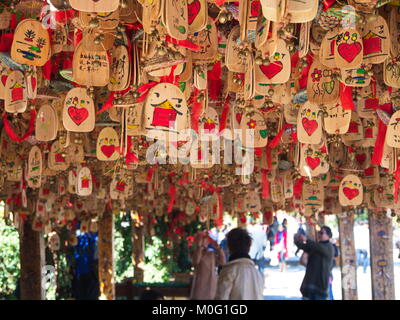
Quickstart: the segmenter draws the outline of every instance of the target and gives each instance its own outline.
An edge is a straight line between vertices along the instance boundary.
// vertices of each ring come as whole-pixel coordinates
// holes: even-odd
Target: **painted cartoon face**
[[[321,118],[318,114],[319,110],[317,106],[308,102],[301,107],[298,116],[297,124],[298,132],[298,138],[300,142],[310,144],[319,144],[322,138],[322,133]]]
[[[382,16],[371,15],[367,17],[368,23],[363,24],[361,29],[361,33],[363,44],[363,59],[365,63],[373,63],[375,64],[384,62],[389,55],[390,45],[389,29],[385,19]]]
[[[50,39],[49,34],[39,21],[27,19],[19,23],[15,32],[14,38],[11,50],[11,56],[14,61],[24,64],[35,66],[42,66],[47,62],[50,57]]]
[[[144,128],[147,132],[146,135],[151,137],[165,140],[167,136],[167,133],[170,133],[169,139],[178,139],[178,133],[188,128],[188,111],[186,99],[178,87],[172,84],[166,83],[159,83],[149,91],[144,107]]]
[[[70,4],[72,8],[79,11],[90,12],[112,12],[117,10],[119,5],[119,0],[69,0]]]
[[[72,88],[68,93],[66,97],[64,102],[63,115],[63,124],[65,128],[69,131],[78,132],[90,132],[94,130],[95,123],[94,116],[94,103],[92,98],[87,95],[86,89],[82,88]]]
[[[355,205],[360,205],[363,200],[363,186],[360,180],[357,176],[353,175],[348,175],[344,177],[340,184],[339,193],[339,201],[342,206]]]

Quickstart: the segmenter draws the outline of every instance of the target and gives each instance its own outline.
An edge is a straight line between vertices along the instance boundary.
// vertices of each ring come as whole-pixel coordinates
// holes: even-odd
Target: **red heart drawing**
[[[353,189],[346,187],[344,189],[343,187],[343,192],[346,197],[350,200],[351,200],[359,195],[359,190],[357,189]]]
[[[115,150],[115,145],[103,145],[101,148],[101,150],[106,157],[109,158],[114,154]]]
[[[343,43],[338,46],[338,52],[341,57],[349,63],[353,61],[357,55],[361,52],[361,44],[360,42],[356,42],[351,44],[347,43]]]
[[[320,158],[316,157],[314,158],[310,157],[306,157],[306,162],[309,167],[313,170],[317,167],[319,166],[320,162]]]
[[[69,107],[68,109],[68,113],[71,118],[74,122],[76,124],[79,126],[81,123],[87,119],[89,114],[87,109],[83,108]]]
[[[304,128],[305,131],[307,132],[308,136],[311,136],[315,131],[318,127],[318,122],[315,120],[310,120],[307,118],[303,118],[302,120],[302,124]]]
[[[357,161],[360,165],[364,163],[366,159],[366,154],[364,153],[360,153],[362,154],[356,154],[356,159]]]
[[[201,6],[200,1],[198,0],[194,0],[192,3],[188,4],[188,21],[189,25],[191,25],[197,16],[200,10]]]
[[[280,72],[282,71],[283,67],[283,65],[281,61],[277,61],[272,63],[271,63],[268,65],[260,65],[260,68],[264,75],[269,79],[271,79]]]

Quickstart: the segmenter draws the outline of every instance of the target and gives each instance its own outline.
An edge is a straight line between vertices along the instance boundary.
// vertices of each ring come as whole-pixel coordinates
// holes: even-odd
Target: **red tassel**
[[[218,217],[216,221],[215,222],[216,226],[222,226],[223,224],[223,204],[220,192],[221,189],[220,188],[216,188],[217,199],[218,203]]]
[[[394,182],[394,203],[398,204],[398,194],[400,183],[400,162],[398,159],[397,162],[397,168],[394,174],[395,181]]]
[[[56,21],[60,23],[65,24],[69,21],[75,16],[76,12],[74,9],[69,9],[71,10],[62,10],[54,12],[54,17]]]
[[[195,88],[194,91],[193,101],[191,113],[191,127],[194,131],[198,132],[199,129],[198,126],[199,119],[202,107],[202,103],[197,101],[198,93],[199,93],[198,89]]]
[[[262,170],[262,199],[267,199],[269,196],[269,183],[267,177],[267,170]]]
[[[26,140],[29,136],[31,136],[34,131],[35,127],[36,114],[36,110],[35,109],[31,109],[30,114],[30,119],[28,131],[21,137],[17,135],[16,135],[9,122],[7,118],[7,114],[5,113],[4,112],[3,119],[4,127],[10,139],[16,142],[22,142]]]
[[[371,159],[371,164],[380,165],[382,160],[384,145],[385,138],[386,136],[387,127],[379,118],[378,132],[375,144],[373,155]]]
[[[14,38],[14,34],[12,33],[6,33],[2,35],[0,39],[0,52],[9,52],[11,51],[12,43]]]
[[[153,167],[150,167],[148,170],[146,178],[146,181],[149,182],[151,181],[153,177],[154,169]]]
[[[130,164],[131,162],[135,163],[139,162],[138,158],[136,156],[132,151],[131,153],[132,145],[132,136],[128,136],[127,143],[127,149],[128,151],[125,158],[126,158],[126,164]]]
[[[47,80],[51,80],[52,68],[52,59],[49,59],[46,63],[42,68],[44,78]]]
[[[271,150],[267,145],[266,151],[267,163],[267,167],[269,170],[272,169],[272,163],[271,154]]]
[[[269,148],[273,149],[277,147],[280,143],[280,140],[283,134],[288,128],[292,128],[294,126],[291,124],[285,124],[275,137],[272,139],[268,145]]]
[[[300,199],[302,194],[303,183],[305,178],[304,177],[300,177],[302,178],[296,180],[293,188],[294,192],[294,195],[296,199]]]
[[[215,0],[215,3],[219,6],[223,5],[226,0]]]
[[[355,106],[352,97],[352,87],[344,85],[344,84],[340,82],[340,90],[339,88],[340,94],[340,98],[343,110],[355,110]]]
[[[203,46],[198,45],[188,40],[178,40],[167,35],[166,37],[166,41],[169,42],[176,44],[181,47],[183,47],[192,51],[193,51],[197,52],[202,50]]]
[[[220,128],[220,132],[221,132],[226,128],[227,120],[229,114],[230,108],[230,97],[231,96],[227,95],[223,108],[222,114],[221,115]]]
[[[170,213],[172,210],[175,199],[176,187],[173,185],[171,185],[169,189],[169,193],[168,191],[170,198],[167,212]]]

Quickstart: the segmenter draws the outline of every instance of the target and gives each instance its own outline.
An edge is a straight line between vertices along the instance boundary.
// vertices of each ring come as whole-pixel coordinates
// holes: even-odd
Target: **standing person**
[[[282,226],[285,232],[286,231],[287,231],[288,222],[286,218],[284,218],[282,222]]]
[[[330,228],[324,225],[318,233],[319,242],[312,241],[305,236],[297,233],[294,237],[294,241],[297,247],[308,254],[308,258],[305,275],[300,289],[304,300],[326,300],[328,296],[329,280],[329,276],[332,268],[332,264],[334,253],[334,249],[330,240],[332,237],[332,232]]]
[[[276,216],[274,216],[274,220],[273,223],[267,228],[269,229],[267,237],[270,242],[270,249],[272,252],[275,242],[275,235],[277,231],[279,224],[279,223]]]
[[[287,232],[284,228],[283,225],[279,225],[278,230],[275,236],[275,248],[277,252],[280,270],[282,272],[286,271],[286,258],[288,257],[287,242]]]
[[[251,259],[249,255],[252,240],[249,234],[245,229],[235,228],[230,231],[227,235],[227,241],[230,254],[229,262],[223,266],[218,279],[218,284],[216,298],[218,300],[263,300],[264,278],[256,268],[254,263]]]
[[[200,232],[196,234],[195,239],[197,246],[193,258],[193,265],[195,269],[193,283],[191,291],[191,300],[212,300],[215,298],[217,283],[217,277],[216,266],[225,264],[225,256],[223,251],[214,240],[211,239],[206,232]]]

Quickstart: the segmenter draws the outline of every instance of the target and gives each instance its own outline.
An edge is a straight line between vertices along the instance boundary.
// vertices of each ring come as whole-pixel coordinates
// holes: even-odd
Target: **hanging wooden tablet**
[[[316,145],[301,144],[300,152],[300,156],[299,171],[302,176],[307,177],[316,177],[320,175],[322,167],[322,163],[323,165],[328,166],[327,162],[323,160],[323,156],[319,149],[315,147]]]
[[[85,37],[78,45],[75,51],[73,61],[73,77],[76,82],[81,85],[90,86],[100,86],[100,87],[108,85],[109,81],[109,63],[106,51],[101,48],[103,47],[96,46],[95,49],[97,50],[89,51],[85,50],[83,44],[86,40],[85,41]]]
[[[112,30],[116,28],[118,25],[120,21],[119,12],[121,11],[118,10],[111,12],[79,12],[79,16],[80,22],[83,28],[90,28],[91,26],[91,22],[94,18],[98,23],[98,29],[108,30]]]
[[[384,62],[387,58],[389,54],[390,50],[391,42],[388,26],[385,19],[381,16],[377,15],[368,15],[366,17],[367,23],[361,25],[360,33],[362,37],[363,45],[363,61],[366,63],[372,63],[376,64]]]
[[[23,64],[35,66],[43,66],[50,59],[50,48],[51,50],[49,33],[39,21],[31,19],[25,19],[19,23],[15,31],[11,51],[11,58],[16,62]]]
[[[327,31],[322,28],[319,24],[312,24],[310,32],[310,37],[309,41],[310,51],[315,55],[313,56],[319,57],[322,44],[322,42],[327,32]]]
[[[35,99],[37,95],[38,81],[38,73],[37,75],[36,67],[32,67],[28,72],[26,75],[27,93],[28,100],[29,99]]]
[[[172,37],[179,40],[186,40],[188,35],[189,30],[188,19],[188,8],[186,0],[164,0],[165,20],[163,20],[166,27],[168,34]]]
[[[276,22],[280,22],[283,18],[286,8],[286,1],[284,0],[274,0],[270,1],[264,0],[259,1],[261,2],[262,12],[265,18],[271,21]]]
[[[260,15],[259,14],[258,21],[256,32],[255,40],[254,44],[257,49],[261,49],[267,42],[270,26],[270,21],[265,18],[264,16]]]
[[[356,206],[361,204],[363,200],[363,186],[361,182],[360,178],[351,174],[344,177],[340,184],[339,191],[339,201],[342,206]]]
[[[191,36],[190,40],[203,48],[199,51],[194,51],[192,55],[193,62],[199,61],[204,62],[212,62],[216,56],[218,52],[218,38],[217,29],[212,19],[209,17],[205,28],[201,31],[192,35]]]
[[[0,14],[0,30],[4,30],[9,28],[11,20],[11,13],[7,8],[3,8],[1,13]]]
[[[339,80],[347,86],[358,87],[362,87],[367,86],[369,85],[371,81],[371,77],[366,69],[366,65],[361,63],[360,67],[353,69],[341,69],[340,77]]]
[[[137,104],[133,105],[135,106],[129,107],[126,111],[126,125],[127,135],[130,136],[136,136],[141,135],[142,131],[141,125],[142,123],[142,113],[143,105],[144,104],[141,103]]]
[[[201,116],[199,120],[199,129],[200,135],[217,135],[219,131],[220,122],[219,117],[217,112],[214,108],[210,107],[209,106]]]
[[[376,117],[376,113],[375,111],[379,104],[379,102],[378,95],[374,95],[373,91],[371,87],[372,86],[367,86],[360,88],[358,92],[361,96],[361,97],[357,102],[357,111],[360,117],[365,118],[374,118]]]
[[[361,178],[363,185],[367,186],[371,186],[376,185],[380,183],[380,180],[379,167],[374,165],[370,165],[372,166],[368,166],[362,173],[362,177]]]
[[[251,191],[247,192],[243,199],[243,205],[245,210],[249,212],[259,212],[261,209],[261,204],[260,197],[258,193],[254,191]]]
[[[203,90],[207,89],[207,88],[208,83],[207,70],[206,66],[202,65],[201,66],[197,66],[194,71],[193,78],[194,87],[198,89],[199,90]]]
[[[334,104],[338,102],[339,96],[339,82],[336,77],[333,76],[334,74],[333,70],[321,64],[317,58],[313,63],[310,68],[309,74],[307,82],[307,95],[309,102],[317,104]]]
[[[51,105],[45,103],[39,110],[37,114],[35,125],[35,136],[37,140],[46,142],[56,139],[57,135],[58,125],[58,119],[56,111]]]
[[[178,139],[178,134],[189,127],[188,118],[188,109],[186,100],[183,94],[177,86],[169,83],[160,83],[150,89],[145,102],[143,112],[143,128],[145,131],[145,135],[152,138],[165,139],[168,133],[168,139]]]
[[[359,33],[356,29],[342,29],[338,33],[336,38],[335,45],[335,51],[334,53],[335,63],[338,68],[345,69],[358,68],[363,60],[363,44],[362,39]]]
[[[25,111],[27,106],[28,99],[27,94],[27,89],[26,80],[23,73],[19,71],[12,71],[6,79],[5,86],[5,111],[11,113],[21,113]],[[2,75],[2,82],[5,77],[5,75]]]
[[[242,146],[250,148],[262,148],[266,146],[268,142],[268,131],[267,126],[265,120],[260,112],[253,112],[244,114],[240,126],[241,133],[240,137]]]
[[[70,4],[72,8],[79,11],[90,12],[113,12],[117,10],[119,6],[120,2],[119,0],[69,0]]]
[[[309,183],[305,183],[303,184],[302,195],[302,202],[304,206],[311,208],[317,209],[317,210],[322,208],[323,206],[325,196],[324,191],[324,189],[317,181]]]
[[[79,164],[83,162],[84,162],[84,151],[83,146],[82,144],[72,143],[65,149],[65,151],[67,155],[67,162],[71,163],[72,164]]]
[[[282,180],[280,178],[276,178],[275,180],[274,178],[270,185],[271,197],[272,202],[280,204],[281,203],[284,201],[283,186]]]
[[[33,146],[30,151],[28,158],[28,167],[27,178],[28,186],[31,188],[36,189],[40,187],[41,186],[42,166],[42,156],[41,151],[37,146]]]
[[[66,154],[63,148],[61,148],[60,143],[57,139],[51,146],[50,151],[48,155],[48,166],[51,170],[62,171],[66,170],[69,166],[69,162],[68,164],[66,157]]]
[[[113,161],[117,160],[120,156],[118,150],[120,145],[119,140],[118,134],[114,129],[110,127],[105,127],[107,128],[103,128],[99,134],[97,141],[96,154],[97,158],[102,161]]]
[[[390,86],[396,88],[400,88],[400,59],[398,58],[393,58],[389,57],[384,63],[383,73],[383,77],[384,83],[388,86]]]
[[[340,31],[340,29],[338,28],[334,28],[326,33],[324,38],[321,43],[321,48],[319,52],[319,59],[323,65],[329,68],[335,68],[337,67],[335,57],[336,44],[336,40]]]
[[[361,140],[363,137],[363,125],[361,120],[356,111],[351,113],[351,118],[348,131],[343,135],[343,139],[345,139],[345,141],[352,141]]]
[[[120,18],[122,22],[129,23],[136,23],[137,21],[137,17],[139,17],[143,15],[141,14],[142,6],[135,0],[128,0],[126,1],[125,2],[126,6],[120,6],[119,11],[120,9]]]
[[[119,178],[115,177],[112,181],[110,185],[110,195],[111,199],[115,200],[119,200],[124,199],[128,196],[128,190],[129,188],[127,179],[125,177],[121,177]]]
[[[301,2],[294,0],[287,0],[287,14],[290,15],[290,23],[303,23],[311,21],[315,18],[318,10],[318,0],[309,0]]]
[[[76,188],[78,196],[88,196],[92,194],[93,185],[92,176],[90,169],[87,167],[83,167],[78,171],[77,184],[77,188]]]
[[[95,116],[94,103],[92,98],[87,94],[87,90],[84,88],[72,88],[68,93],[65,99],[63,109],[63,125],[66,130],[74,132],[90,132],[94,130],[95,126]]]
[[[341,104],[338,103],[333,105],[326,105],[326,109],[328,116],[324,118],[324,125],[325,131],[329,134],[344,134],[348,132],[349,126],[350,124],[352,111],[343,109]]]
[[[208,10],[207,12],[208,5],[206,0],[187,0],[188,19],[189,33],[194,33],[203,30],[207,22],[208,14]]]
[[[120,91],[124,90],[129,86],[131,71],[130,61],[128,51],[125,46],[121,45],[121,46],[116,47],[112,50],[111,55],[112,56],[111,61],[110,78],[110,82],[108,85],[108,89],[111,91]]]
[[[400,148],[400,110],[398,111],[397,111],[391,116],[389,124],[387,129],[386,136],[386,142],[388,146],[396,148]]]
[[[389,26],[391,42],[391,46],[390,51],[392,56],[397,57],[400,53],[400,26],[397,21],[400,21],[400,8],[398,7],[392,6],[390,7]]]
[[[289,80],[291,67],[291,63],[289,51],[287,50],[285,41],[278,39],[276,51],[269,55],[269,63],[267,64],[255,65],[255,77],[256,85],[255,89],[257,93],[265,95],[268,91],[268,85],[273,84],[278,84],[285,83]]]
[[[320,144],[322,137],[322,129],[321,116],[318,115],[320,109],[315,105],[308,102],[301,107],[298,115],[297,124],[297,134],[299,142],[310,144]]]
[[[239,48],[242,43],[240,40],[240,26],[235,26],[231,31],[228,38],[227,45],[226,54],[225,59],[226,65],[229,71],[243,73],[245,70],[245,64],[246,60],[239,57],[239,53],[240,49]]]
[[[361,141],[361,146],[366,147],[371,147],[375,146],[376,139],[378,132],[378,122],[376,118],[371,119],[365,118],[366,119],[362,119],[363,129],[364,130],[363,134],[363,138]]]
[[[6,85],[7,79],[10,73],[13,72],[6,64],[0,62],[0,99],[5,99],[6,89]]]

